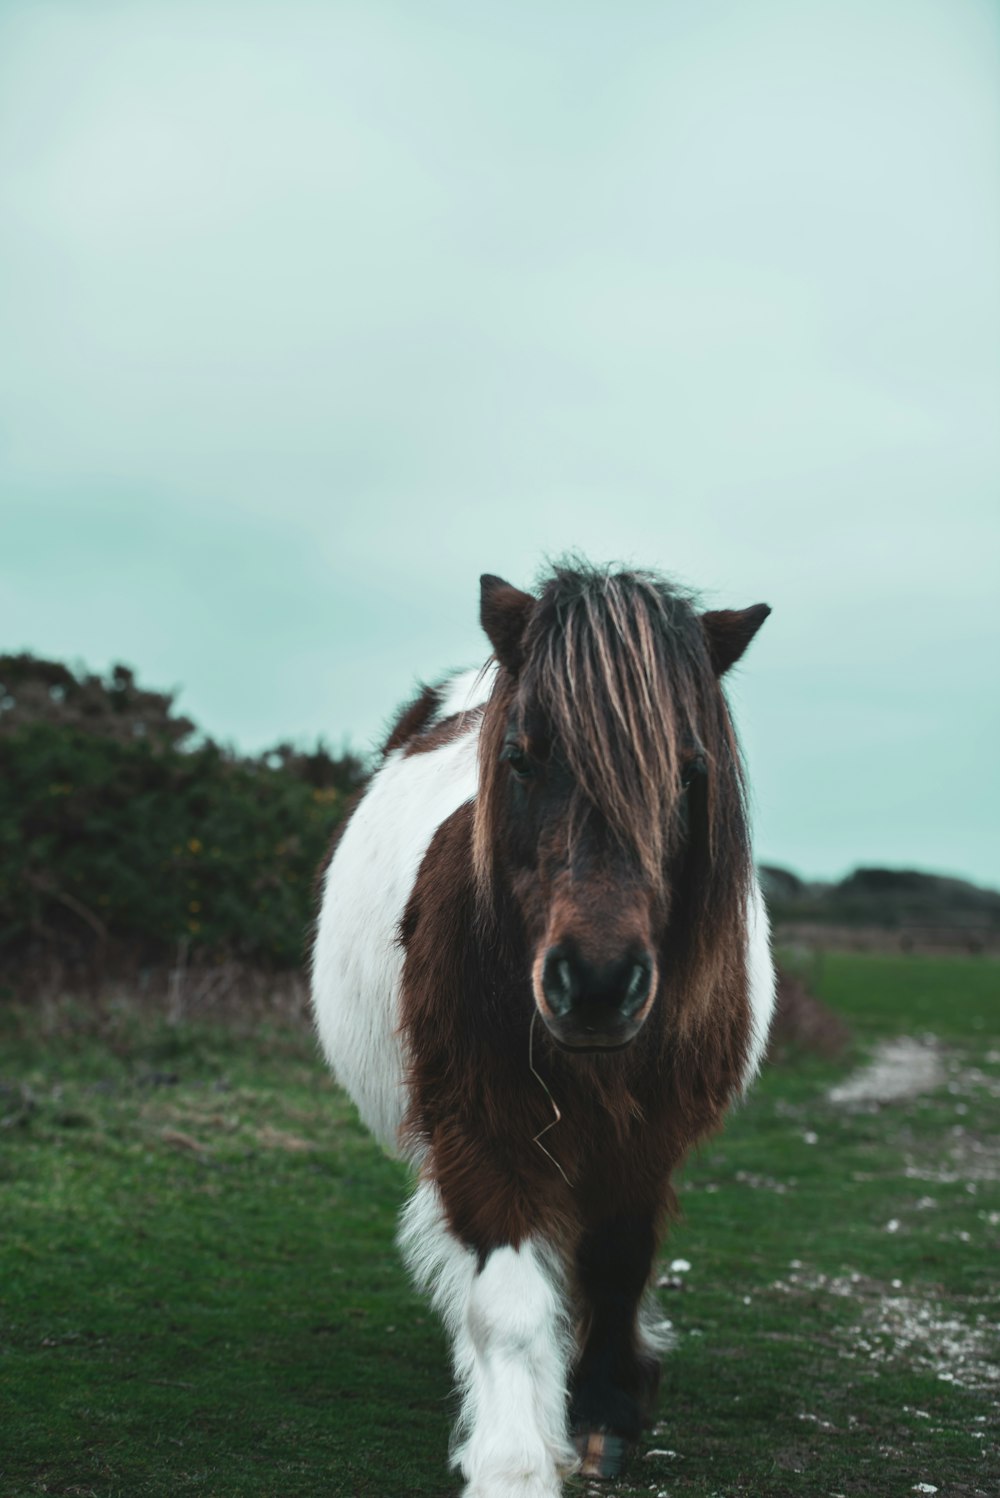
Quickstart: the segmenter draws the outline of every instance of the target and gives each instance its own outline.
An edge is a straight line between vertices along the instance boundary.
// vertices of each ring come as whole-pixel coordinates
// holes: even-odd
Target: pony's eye
[[[684,766],[681,773],[681,781],[682,787],[687,788],[696,780],[704,777],[707,773],[707,764],[703,754],[697,752]]]
[[[527,779],[532,774],[533,768],[531,760],[525,751],[516,744],[508,744],[500,757],[508,763],[516,777],[521,780]]]

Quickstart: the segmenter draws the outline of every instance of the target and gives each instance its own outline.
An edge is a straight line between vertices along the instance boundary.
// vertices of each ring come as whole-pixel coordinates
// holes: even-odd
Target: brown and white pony
[[[697,613],[689,597],[653,573],[561,566],[534,597],[491,575],[481,579],[481,620],[494,652],[489,666],[426,689],[397,718],[376,773],[341,835],[326,873],[312,969],[315,1018],[328,1060],[379,1141],[414,1164],[418,1183],[401,1221],[400,1243],[409,1268],[447,1323],[462,1402],[453,1457],[467,1479],[466,1498],[557,1498],[562,1473],[615,1476],[650,1407],[659,1366],[640,1309],[660,1238],[675,1203],[670,1175],[694,1143],[714,1129],[758,1069],[774,1003],[768,931],[752,866],[740,754],[719,679],[745,650],[769,608]]]

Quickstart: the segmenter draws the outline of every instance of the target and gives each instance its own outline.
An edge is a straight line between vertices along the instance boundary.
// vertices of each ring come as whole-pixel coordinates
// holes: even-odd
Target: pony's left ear
[[[524,660],[523,639],[526,626],[536,600],[495,575],[483,574],[481,580],[480,618],[482,626],[490,641],[498,661],[512,674],[517,674]]]
[[[758,604],[743,610],[723,610],[707,612],[700,617],[707,642],[712,666],[716,676],[720,677],[740,659],[753,638],[771,611],[770,605]]]

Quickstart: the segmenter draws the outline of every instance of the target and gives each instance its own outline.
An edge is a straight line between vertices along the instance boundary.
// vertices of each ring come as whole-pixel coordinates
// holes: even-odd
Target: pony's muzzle
[[[652,999],[656,962],[647,950],[633,950],[604,963],[590,961],[571,938],[547,949],[540,971],[541,1002],[539,1006],[549,1031],[561,1046],[574,1050],[617,1049],[629,1043],[639,1031]]]

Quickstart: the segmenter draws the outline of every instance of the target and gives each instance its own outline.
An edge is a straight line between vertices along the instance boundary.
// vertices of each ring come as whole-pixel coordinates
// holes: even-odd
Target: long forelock
[[[566,567],[558,569],[543,589],[524,638],[524,664],[516,682],[501,671],[486,712],[481,741],[481,778],[476,837],[476,862],[481,884],[489,883],[488,867],[498,828],[501,790],[499,756],[510,713],[517,708],[522,716],[541,715],[556,748],[565,758],[577,788],[569,815],[573,827],[594,811],[623,849],[636,859],[653,887],[660,884],[678,823],[682,761],[697,749],[708,758],[712,783],[709,834],[730,842],[743,823],[743,784],[736,742],[691,596],[647,572],[616,572]]]
[[[516,678],[500,670],[484,714],[480,739],[480,786],[475,809],[473,852],[481,915],[487,920],[499,895],[493,876],[508,806],[502,748],[511,716],[544,720],[575,781],[567,834],[590,815],[598,816],[655,891],[663,889],[680,842],[681,771],[688,753],[704,755],[708,776],[688,808],[697,813],[697,830],[687,844],[682,882],[670,891],[671,983],[695,1015],[712,993],[743,986],[746,906],[752,875],[744,779],[738,743],[693,599],[654,574],[563,568],[544,585],[524,637],[524,663]]]
[[[653,886],[660,884],[678,815],[682,758],[697,745],[704,698],[713,685],[698,622],[685,596],[671,592],[647,573],[559,573],[543,594],[529,633],[519,696],[539,705],[578,788],[575,820],[593,808],[623,849],[635,857]]]

